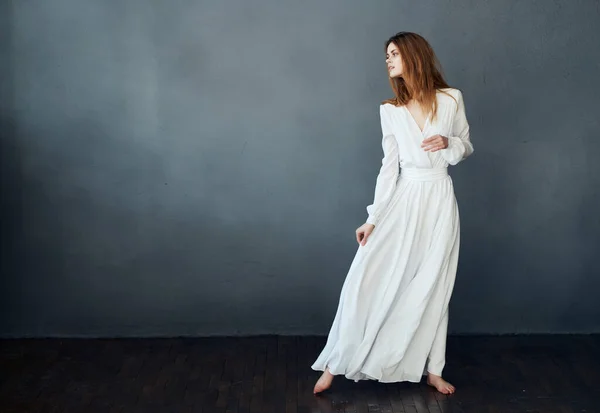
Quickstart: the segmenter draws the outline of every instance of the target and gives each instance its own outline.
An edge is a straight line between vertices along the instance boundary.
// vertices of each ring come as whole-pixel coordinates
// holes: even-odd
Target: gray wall
[[[190,335],[281,333],[287,334],[328,333],[343,281],[356,249],[353,230],[365,220],[381,158],[378,104],[389,95],[382,44],[394,32],[406,29],[424,34],[436,49],[450,84],[463,89],[476,153],[470,160],[452,169],[462,219],[462,248],[457,284],[451,306],[451,333],[600,332],[598,254],[600,250],[600,175],[592,163],[599,161],[600,15],[599,1],[380,1],[374,2],[247,0],[208,1],[131,1],[34,0],[1,2],[2,262],[0,334],[4,336],[59,336]]]

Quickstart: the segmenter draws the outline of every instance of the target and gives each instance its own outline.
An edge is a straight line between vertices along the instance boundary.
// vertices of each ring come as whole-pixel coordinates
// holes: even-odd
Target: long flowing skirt
[[[393,195],[384,214],[365,245],[358,248],[342,288],[337,311],[324,348],[312,366],[314,370],[324,371],[327,366],[333,375],[342,375],[352,380],[377,380],[381,382],[420,381],[427,371],[440,376],[444,367],[449,303],[454,285],[458,261],[460,237],[459,214],[452,181],[445,169],[402,169]]]

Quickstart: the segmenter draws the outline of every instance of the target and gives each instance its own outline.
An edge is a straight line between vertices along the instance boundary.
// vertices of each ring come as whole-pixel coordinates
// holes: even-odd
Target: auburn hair
[[[425,113],[431,113],[434,119],[437,111],[437,91],[450,87],[443,77],[440,64],[432,48],[425,38],[415,33],[409,32],[399,32],[387,40],[385,44],[385,54],[390,44],[397,45],[402,61],[402,75],[398,77],[389,77],[390,85],[396,97],[383,101],[396,106],[403,106],[412,100],[417,101]]]

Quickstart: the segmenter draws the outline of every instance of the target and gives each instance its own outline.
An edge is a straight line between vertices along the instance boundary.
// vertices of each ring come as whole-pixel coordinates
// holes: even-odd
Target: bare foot
[[[427,384],[431,386],[436,388],[440,393],[445,394],[453,394],[455,391],[455,387],[440,377],[429,373],[427,380]]]
[[[333,380],[334,376],[330,373],[328,368],[327,367],[321,376],[316,383],[313,391],[315,395],[316,394],[322,392],[326,390],[330,387]]]

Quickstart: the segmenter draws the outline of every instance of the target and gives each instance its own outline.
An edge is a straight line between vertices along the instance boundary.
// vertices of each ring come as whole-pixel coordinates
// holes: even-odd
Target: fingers
[[[369,225],[365,224],[356,230],[356,238],[358,243],[362,246],[366,245],[367,241],[367,240],[373,231],[374,229],[374,225]]]
[[[363,246],[366,245],[368,237],[369,237],[369,235],[365,233],[363,238],[362,241],[361,245]]]
[[[362,239],[364,235],[365,234],[361,231],[357,230],[356,233],[356,235],[357,243],[361,244]]]
[[[422,141],[421,147],[426,151],[428,151],[441,145],[441,138],[438,136],[440,135],[436,135],[426,139]]]
[[[434,143],[427,145],[421,147],[426,151],[433,152],[443,149],[443,145],[440,143]]]
[[[357,243],[358,241],[359,245],[364,246],[366,243],[368,236],[368,234],[363,230],[358,231],[357,229],[356,235]]]
[[[364,231],[362,242],[361,246],[362,245],[366,245],[368,239],[372,233],[373,229],[372,227]]]
[[[439,135],[435,135],[431,137],[426,139],[422,142],[421,146],[425,151],[434,152],[444,149],[444,139]]]

